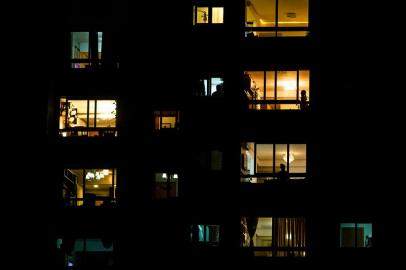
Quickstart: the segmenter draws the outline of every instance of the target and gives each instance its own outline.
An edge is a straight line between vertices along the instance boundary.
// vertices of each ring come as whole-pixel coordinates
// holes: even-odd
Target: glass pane
[[[199,24],[208,23],[208,14],[209,8],[207,7],[197,7],[196,9],[197,13],[196,17],[197,15],[196,22]]]
[[[223,153],[221,151],[217,150],[213,150],[210,152],[211,156],[211,170],[221,170],[222,168],[222,159]]]
[[[102,241],[101,239],[86,239],[86,251],[91,252],[106,252],[113,251],[113,245],[109,246],[105,246]]]
[[[176,122],[176,117],[172,116],[166,116],[161,118],[162,123],[162,127],[163,129],[168,128],[175,128]]]
[[[297,71],[277,71],[277,99],[280,100],[289,100],[296,101],[297,99]]]
[[[159,130],[161,125],[161,115],[160,111],[155,111],[154,114],[154,125],[156,130]]]
[[[69,127],[87,127],[88,125],[87,117],[88,111],[88,104],[87,100],[70,100],[70,108],[68,114],[68,119]]]
[[[112,179],[113,177],[112,170],[106,169],[86,169],[85,172],[86,185],[85,190],[86,190],[85,197],[85,201],[86,205],[91,206],[100,206],[104,203],[107,205],[111,200],[113,196],[113,188],[112,183],[113,183]]]
[[[266,74],[266,99],[271,100],[275,99],[275,72],[273,71],[267,71]]]
[[[94,100],[89,100],[89,127],[94,128],[95,126],[96,110],[96,101]]]
[[[203,242],[205,241],[204,234],[204,225],[197,225],[198,229],[198,240],[199,242]]]
[[[355,231],[356,227],[355,223],[341,223],[340,226],[340,247],[355,247]]]
[[[169,189],[168,193],[169,197],[173,198],[178,197],[178,174],[170,174],[170,177],[168,185],[168,189]]]
[[[276,0],[270,0],[266,1],[260,0],[246,0],[246,27],[276,27]]]
[[[84,192],[84,187],[83,170],[81,169],[68,169],[68,171],[70,171],[76,180],[76,195],[77,199],[78,199],[76,204],[77,206],[81,206],[83,204]]]
[[[282,167],[280,166],[285,166],[286,171],[287,169],[287,144],[276,144],[275,147],[275,164],[276,168],[275,170],[276,172],[280,172]]]
[[[97,103],[96,123],[96,127],[107,127],[112,128],[116,127],[116,101],[114,100],[98,100]]]
[[[306,173],[306,145],[304,144],[290,144],[289,163],[289,172],[292,173]]]
[[[278,31],[277,36],[280,37],[305,37],[309,35],[309,31]]]
[[[241,146],[241,159],[242,157],[241,164],[241,173],[245,175],[253,175],[255,174],[254,165],[254,143],[250,142],[248,143],[242,143]]]
[[[210,89],[209,88],[209,81],[208,79],[204,79],[200,81],[202,82],[200,83],[203,83],[204,89],[203,94],[204,92],[204,96],[210,96],[212,92],[210,92],[210,90],[213,91]]]
[[[357,237],[358,241],[357,243],[357,247],[365,247],[367,248],[372,247],[373,232],[372,231],[372,224],[370,223],[364,223],[362,224],[357,224],[357,230],[359,235]]]
[[[101,32],[97,32],[98,36],[98,59],[101,59],[102,57],[102,49],[103,39],[102,41],[103,37],[103,33]]]
[[[264,72],[262,71],[250,71],[246,73],[248,75],[247,79],[247,81],[249,76],[250,86],[249,92],[248,94],[250,99],[255,100],[262,100],[264,97]]]
[[[72,32],[71,35],[71,59],[89,59],[89,32]]]
[[[264,217],[259,217],[258,220],[256,228],[254,237],[253,238],[254,246],[257,247],[271,247],[272,245],[272,226],[273,226],[272,222],[272,218]],[[250,228],[250,223],[255,223],[255,221],[254,221],[249,222],[248,220],[248,225]]]
[[[214,96],[222,96],[224,94],[223,83],[223,79],[219,77],[214,77],[212,78],[211,79],[211,94]]]
[[[299,96],[301,109],[303,105],[305,110],[307,108],[310,98],[310,71],[306,70],[300,70],[299,73]]]
[[[257,169],[256,167],[256,172],[259,173],[274,173],[273,160],[273,144],[257,144],[256,163]]]
[[[167,198],[168,178],[169,177],[167,173],[155,173],[155,184],[154,197],[157,199],[162,199]]]
[[[66,98],[60,98],[59,116],[59,129],[65,129],[67,126],[67,118],[66,118],[68,110],[68,104]],[[65,134],[62,136],[66,136],[66,131]]]
[[[220,235],[219,225],[207,225],[206,228],[206,242],[211,243],[218,243],[219,241],[219,233]]]
[[[308,16],[309,0],[290,0],[288,1],[279,1],[278,14],[278,27],[308,27]]]
[[[224,8],[222,7],[213,7],[212,10],[212,23],[223,23],[224,17],[223,19],[224,13]]]

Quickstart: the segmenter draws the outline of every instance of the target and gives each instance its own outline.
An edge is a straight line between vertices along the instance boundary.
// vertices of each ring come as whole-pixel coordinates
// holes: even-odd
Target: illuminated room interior
[[[244,76],[246,81],[245,92],[250,102],[250,109],[257,110],[300,110],[301,90],[306,91],[306,101],[308,104],[310,97],[310,74],[309,70],[293,70],[289,71],[246,71]]]
[[[155,122],[155,130],[170,129],[177,129],[179,125],[179,112],[177,111],[156,111],[154,112]]]
[[[252,217],[241,217],[241,247],[253,248],[255,256],[263,256],[268,257],[273,256],[280,257],[291,256],[306,257],[306,233],[305,220],[302,218],[296,218]],[[292,247],[292,251],[288,249]]]
[[[101,136],[112,135],[117,136],[116,131],[116,100],[99,100],[77,99],[69,99],[64,97],[60,99],[60,105],[59,128],[61,137],[80,136],[87,136],[91,137],[96,136]]]
[[[105,206],[113,203],[116,197],[116,169],[65,169],[64,180],[63,197],[67,206]]]
[[[290,174],[289,180],[303,180],[306,173],[306,144],[257,144],[253,142],[241,143],[241,173],[243,182],[256,183],[263,183],[269,180],[276,180],[278,172],[280,171],[280,164],[284,164],[288,173]]]
[[[246,0],[246,27],[258,28],[252,32],[252,36],[261,37],[284,36],[306,36],[308,31],[290,31],[285,28],[291,28],[296,27],[307,29],[309,22],[309,0],[291,0],[287,1],[277,0]],[[263,31],[259,28],[266,28],[271,29]]]
[[[193,10],[193,23],[194,25],[205,24],[222,24],[224,21],[224,9],[223,7],[215,6],[194,6]]]
[[[72,61],[72,68],[78,69],[87,68],[91,67],[91,60],[102,60],[102,50],[103,36],[103,32],[97,32],[97,41],[95,41],[92,39],[93,32],[71,32],[71,60],[82,60],[80,61]],[[96,42],[97,42],[97,53],[93,53],[92,50]]]

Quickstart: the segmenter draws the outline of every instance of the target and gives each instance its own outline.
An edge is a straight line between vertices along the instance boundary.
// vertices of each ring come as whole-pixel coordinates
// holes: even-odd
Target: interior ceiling
[[[257,147],[257,155],[258,159],[263,160],[272,160],[273,158],[273,145],[271,144],[258,144]],[[290,151],[294,156],[295,159],[305,159],[306,148],[305,145],[291,145]],[[282,147],[277,146],[276,149],[275,153],[277,157],[282,155],[285,154],[287,149],[286,146]]]
[[[286,1],[279,1],[279,21],[308,21],[308,0],[292,0]],[[256,14],[257,19],[262,19],[266,21],[275,21],[275,6],[276,0],[248,0],[251,4],[251,6],[246,5],[254,12],[251,13]],[[287,13],[296,13],[296,18],[291,18],[287,17]]]

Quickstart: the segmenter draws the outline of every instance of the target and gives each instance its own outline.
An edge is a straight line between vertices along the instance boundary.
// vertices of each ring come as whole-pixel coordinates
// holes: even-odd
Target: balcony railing
[[[117,129],[115,128],[94,128],[80,127],[76,127],[74,128],[60,129],[58,134],[62,137],[117,137]]]

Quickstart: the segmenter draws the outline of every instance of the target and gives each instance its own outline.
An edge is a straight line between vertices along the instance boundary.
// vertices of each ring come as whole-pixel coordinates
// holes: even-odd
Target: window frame
[[[108,205],[115,205],[117,201],[117,168],[110,167],[106,167],[100,168],[101,167],[87,168],[76,168],[72,167],[70,168],[65,168],[63,172],[62,190],[62,198],[65,207],[73,208],[82,207],[88,207],[90,206],[86,205],[86,200],[85,198],[87,186],[85,176],[86,178],[86,171],[93,170],[102,170],[107,169],[112,171],[112,182],[110,187],[114,191],[108,196],[99,196],[99,200],[96,196],[96,201],[104,201],[107,197],[109,200]],[[83,180],[83,198],[78,198],[78,191],[77,187],[78,183],[78,178],[74,173],[70,172],[70,174],[74,176],[74,180],[70,179],[67,172],[73,170],[80,170],[82,174]],[[65,184],[74,186],[73,194],[69,190],[65,188]],[[69,197],[64,198],[65,190]],[[103,207],[105,206],[100,206],[92,205],[91,207]]]
[[[289,69],[288,68],[284,69],[254,70],[244,70],[244,84],[243,89],[245,96],[248,100],[248,109],[258,111],[307,111],[311,106],[311,70],[308,68],[303,68]],[[278,83],[278,72],[296,72],[296,99],[286,99],[288,100],[278,99],[277,93],[279,84]],[[246,89],[248,85],[245,85],[245,79],[248,74],[251,83],[252,78],[249,75],[250,72],[263,72],[263,83],[264,95],[262,99],[255,98],[250,85],[250,90]],[[307,99],[304,108],[301,108],[300,91],[301,93],[300,84],[301,84],[300,75],[301,72],[308,72],[309,74],[308,84]],[[269,73],[273,73],[274,82],[273,83],[273,99],[267,99],[266,93],[267,81],[268,75]],[[284,104],[293,105],[297,105],[299,109],[278,109],[277,106]],[[265,106],[270,105],[275,107],[272,109],[263,109],[264,104]]]
[[[70,45],[70,54],[69,58],[70,62],[70,68],[74,70],[83,70],[96,69],[101,67],[105,57],[104,57],[105,37],[105,32],[97,30],[90,30],[74,30],[70,31],[70,39],[69,37]],[[86,58],[76,58],[72,55],[73,45],[73,33],[88,33],[89,38],[88,57]],[[98,34],[100,33],[102,34],[102,38],[100,52],[100,56],[99,58],[98,43]],[[78,65],[85,64],[85,67],[75,67]]]
[[[79,137],[118,137],[117,130],[118,130],[117,125],[118,121],[117,114],[118,102],[118,98],[114,97],[110,98],[95,98],[89,97],[85,98],[68,96],[60,96],[59,101],[58,132],[60,137],[64,138]],[[116,106],[115,111],[115,127],[97,127],[97,105],[98,101],[114,101]],[[71,101],[83,101],[87,102],[86,108],[86,127],[69,127],[69,115],[70,109],[67,105]],[[94,111],[90,113],[90,103],[94,101]],[[61,128],[61,120],[63,116],[62,113],[66,114],[65,115],[63,121],[65,128]],[[90,123],[89,118],[93,115],[94,119],[93,123]],[[90,136],[91,132],[94,132],[99,135]],[[74,135],[68,136],[69,133]],[[65,101],[63,102],[63,98]],[[65,137],[64,132],[66,135]]]
[[[218,25],[223,25],[225,20],[224,19],[224,9],[225,11],[224,5],[222,2],[204,1],[196,1],[193,5],[193,17],[192,22],[193,20],[193,26],[198,26],[211,25],[209,26]],[[198,14],[198,8],[208,8],[207,21],[207,23],[199,23],[197,22]],[[221,23],[213,23],[213,8],[222,8],[223,12],[223,19]]]
[[[308,37],[310,34],[310,27],[311,19],[310,21],[311,14],[310,10],[311,4],[311,0],[308,0],[308,16],[307,21],[308,19],[307,27],[280,27],[278,26],[279,22],[279,0],[275,0],[275,27],[248,27],[247,24],[247,6],[245,3],[244,8],[245,37],[250,38],[247,33],[260,32],[274,32],[275,36],[270,37],[273,38],[284,38],[288,37],[289,38]],[[283,36],[277,34],[282,32],[306,32],[308,33],[304,36]],[[257,37],[253,36],[251,37],[258,38],[265,38],[263,37]]]
[[[351,250],[356,249],[369,249],[374,247],[373,238],[374,240],[374,229],[373,222],[367,221],[368,222],[364,222],[360,221],[362,222],[340,222],[338,227],[339,233],[339,240],[338,242],[340,249],[347,249]],[[360,246],[360,244],[358,240],[358,225],[361,224],[367,224],[371,225],[372,236],[371,245],[370,247],[366,246]],[[354,230],[354,246],[343,246],[342,241],[342,228],[344,228],[340,226],[343,224],[351,224],[355,226],[353,227],[346,227]]]
[[[257,218],[257,223],[260,218],[272,218],[271,241],[271,246],[247,246],[243,245],[243,240],[242,236],[246,233],[250,234],[249,233],[248,224],[244,224],[243,220],[245,217],[245,223],[249,223],[246,220],[249,216],[242,216],[240,223],[241,235],[240,244],[240,248],[247,251],[253,252],[255,257],[286,257],[304,258],[308,256],[308,232],[306,218],[299,216],[295,217],[269,216],[250,216],[253,218]],[[301,229],[303,234],[301,237],[302,239],[298,236],[292,237],[286,240],[284,236],[282,239],[285,239],[285,244],[280,244],[277,242],[281,240],[281,236],[284,232],[279,231],[279,222],[284,220],[288,220],[288,223],[292,223],[296,220],[302,222],[303,226]],[[291,235],[296,230],[300,229],[291,224],[285,224],[286,225]],[[255,254],[256,250],[258,252],[269,252],[272,254],[270,256],[268,255],[264,256]],[[294,241],[303,242],[300,246],[294,246],[293,243]],[[285,255],[280,255],[279,252],[285,252]],[[295,255],[296,252],[299,252],[299,255]],[[301,252],[305,252],[302,255]],[[251,242],[251,238],[249,235]]]
[[[154,189],[153,190],[153,199],[156,200],[167,200],[179,198],[179,183],[180,177],[181,179],[179,172],[167,171],[165,172],[158,172],[154,173],[153,180]],[[156,193],[157,183],[165,183],[166,190],[166,194],[165,197],[157,197]],[[170,188],[171,180],[175,179],[177,180],[173,182],[176,183],[175,196],[171,196]],[[166,180],[166,182],[157,182],[156,175],[159,174],[163,174],[165,173],[167,175]],[[177,175],[177,178],[174,177],[174,175]]]
[[[306,182],[308,175],[308,143],[267,143],[247,141],[248,142],[241,142],[241,151],[244,144],[253,143],[254,145],[254,174],[246,174],[246,175],[241,172],[244,167],[245,160],[245,155],[241,154],[240,161],[240,167],[241,183],[247,183],[247,180],[242,179],[248,179],[248,183],[253,183],[251,178],[264,178],[264,183],[272,182],[278,179],[278,173],[276,169],[276,160],[275,156],[276,150],[276,145],[282,145],[286,146],[287,155],[286,156],[287,160],[286,161],[286,171],[289,176],[289,182]],[[290,173],[290,151],[291,145],[304,145],[306,148],[306,173]],[[272,159],[273,173],[257,173],[257,144],[264,145],[272,145],[273,147]],[[293,179],[296,177],[300,177],[300,179]]]

